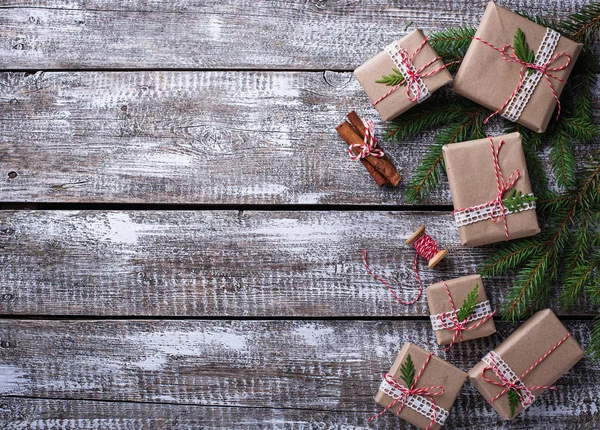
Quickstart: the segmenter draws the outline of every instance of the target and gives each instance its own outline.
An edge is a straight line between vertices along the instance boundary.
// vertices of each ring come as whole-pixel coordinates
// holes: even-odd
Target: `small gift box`
[[[532,130],[540,133],[545,131],[567,79],[583,46],[566,38],[555,31],[537,24],[494,3],[489,2],[480,24],[454,80],[453,90],[458,93],[488,108],[507,119],[521,124]]]
[[[512,133],[503,136],[482,139],[446,145],[442,148],[449,184],[454,206],[453,216],[458,227],[461,243],[467,246],[476,246],[535,235],[540,231],[535,210],[535,199],[532,193],[520,133]]]
[[[585,353],[578,343],[558,319],[551,310],[547,309],[538,312],[520,327],[501,344],[488,354],[468,372],[470,381],[492,406],[502,418],[509,420],[515,417],[547,389],[557,390],[551,385],[584,357]]]
[[[444,423],[454,402],[466,379],[466,373],[438,357],[411,343],[405,343],[389,372],[385,375],[375,399],[378,404],[385,408],[371,419],[376,418],[389,411],[421,429],[439,429]]]
[[[415,105],[427,99],[431,93],[452,81],[452,77],[434,50],[430,45],[421,30],[414,30],[400,40],[389,45],[381,52],[355,70],[354,75],[365,90],[373,105],[384,120],[391,120]]]
[[[430,312],[431,323],[439,345],[449,345],[445,350],[449,349],[452,344],[488,336],[496,332],[493,316],[495,313],[492,309],[485,292],[481,276],[476,274],[437,283],[429,286],[426,291],[427,300]]]

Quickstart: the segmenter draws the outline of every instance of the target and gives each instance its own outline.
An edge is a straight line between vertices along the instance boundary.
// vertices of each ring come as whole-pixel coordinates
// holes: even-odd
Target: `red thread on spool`
[[[415,275],[419,285],[419,291],[414,299],[407,301],[400,299],[397,295],[393,286],[388,281],[374,273],[370,268],[367,262],[367,251],[363,249],[363,260],[364,266],[369,274],[375,279],[385,285],[392,295],[395,300],[404,305],[411,305],[418,301],[422,294],[423,290],[423,286],[418,269],[418,259],[421,257],[427,260],[429,269],[435,267],[447,254],[448,250],[440,250],[435,240],[425,233],[425,226],[421,226],[405,243],[412,244],[416,252],[413,264]]]

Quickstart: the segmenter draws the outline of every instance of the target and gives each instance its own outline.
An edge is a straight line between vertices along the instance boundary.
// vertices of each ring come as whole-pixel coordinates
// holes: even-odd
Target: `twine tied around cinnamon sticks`
[[[435,317],[437,323],[444,329],[454,331],[453,337],[451,343],[447,346],[441,349],[446,352],[456,343],[458,337],[458,343],[463,343],[463,332],[476,329],[482,325],[495,315],[496,311],[492,312],[488,302],[486,303],[470,316],[462,321],[459,321],[458,314],[458,310],[455,306],[453,299],[446,281],[442,281],[445,287],[452,310],[435,316],[431,316],[433,322]],[[473,322],[476,323],[472,325],[467,325]]]
[[[425,430],[429,430],[437,422],[441,425],[443,425],[448,415],[448,411],[435,404],[434,396],[443,395],[445,391],[444,386],[416,387],[419,380],[430,360],[434,354],[430,353],[414,379],[412,385],[408,387],[401,384],[390,374],[384,373],[381,385],[380,390],[394,399],[394,400],[381,411],[368,419],[372,421],[378,418],[398,403],[401,405],[395,415],[399,416],[405,405],[412,409],[431,419],[431,421]]]
[[[501,48],[475,35],[473,39],[499,52],[505,61],[521,64],[518,85],[503,105],[497,110],[488,116],[483,122],[485,124],[493,117],[498,114],[513,122],[517,121],[538,84],[542,76],[545,78],[556,102],[558,107],[556,119],[560,118],[561,108],[561,103],[552,83],[551,78],[566,84],[566,81],[551,73],[566,69],[571,61],[571,56],[566,52],[561,52],[553,55],[561,34],[547,27],[546,33],[538,49],[533,63],[529,63],[518,58],[513,45],[508,44]],[[559,66],[549,67],[562,57],[566,58],[566,63]],[[526,71],[532,70],[531,74]]]
[[[400,183],[402,177],[397,171],[391,160],[385,154],[382,149],[377,148],[377,144],[374,134],[372,122],[365,124],[353,110],[347,115],[348,121],[341,122],[336,128],[338,133],[348,145],[348,151],[352,160],[358,160],[363,164],[371,176],[380,187],[386,184],[390,184],[395,187]]]
[[[482,369],[482,377],[487,382],[503,388],[503,390],[489,401],[490,404],[495,401],[510,390],[516,391],[522,405],[524,409],[532,404],[535,399],[535,397],[531,391],[534,390],[548,389],[556,391],[556,387],[550,385],[528,386],[523,382],[524,378],[572,335],[570,331],[539,359],[518,377],[507,363],[494,351],[491,351],[482,359],[488,365]],[[492,379],[486,376],[486,371],[492,371],[499,380]]]

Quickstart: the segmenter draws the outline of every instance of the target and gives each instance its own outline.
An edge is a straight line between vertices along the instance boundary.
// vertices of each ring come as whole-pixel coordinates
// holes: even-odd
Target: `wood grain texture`
[[[3,0],[0,21],[0,69],[103,68],[236,68],[353,69],[380,50],[393,39],[404,35],[409,24],[427,31],[461,25],[477,26],[487,0],[369,1],[347,0],[295,0],[282,3],[268,0],[213,0],[198,2],[187,0],[168,1],[148,0],[120,2],[105,0]],[[535,14],[544,12],[552,17],[562,17],[586,4],[587,0],[507,0],[499,3],[510,8]]]
[[[402,344],[408,339],[439,354],[429,322],[423,321],[387,321],[383,322],[327,321],[317,322],[291,321],[22,321],[0,321],[2,371],[5,377],[0,385],[0,393],[5,396],[176,404],[218,406],[225,410],[204,418],[233,419],[251,408],[266,408],[260,416],[273,419],[272,426],[282,426],[295,416],[304,421],[367,426],[367,418],[378,410],[373,398],[381,373],[388,370]],[[474,422],[481,428],[530,428],[542,422],[564,428],[596,427],[600,424],[599,407],[600,367],[584,359],[557,382],[558,391],[545,393],[514,425],[504,424],[468,383],[460,393],[447,424],[449,428],[471,428]],[[517,326],[500,322],[498,335],[464,344],[448,353],[447,358],[460,368],[469,368]],[[568,321],[567,325],[577,339],[587,344],[592,322]],[[390,428],[399,424],[395,417],[387,416],[370,427]],[[0,417],[10,415],[11,408],[3,407]],[[138,406],[115,405],[120,408],[142,408]],[[94,408],[86,409],[84,414],[93,413]],[[28,410],[11,412],[16,416]],[[273,411],[269,409],[288,409],[292,411]],[[161,413],[158,407],[152,416]],[[231,411],[231,418],[223,417]]]
[[[379,189],[360,163],[349,160],[345,144],[334,129],[350,110],[363,106],[360,115],[367,118],[376,116],[364,92],[350,73],[316,72],[40,72],[35,74],[0,73],[0,100],[4,103],[0,113],[0,194],[5,202],[203,203],[224,204],[406,204],[403,194],[405,185],[433,139],[431,132],[401,144],[382,144],[405,179],[397,189]],[[425,203],[431,204],[451,204],[450,195],[444,178],[441,185]],[[584,157],[599,144],[576,148],[579,156]],[[377,121],[376,129],[380,137],[384,134],[385,124]],[[600,102],[595,100],[596,117],[600,120]],[[490,128],[490,134],[498,134],[501,130]]]
[[[421,261],[421,274],[425,286],[440,280],[473,274],[494,247],[471,249],[460,246],[457,230],[452,224],[448,213],[355,211],[303,212],[229,211],[0,211],[0,312],[4,314],[182,316],[238,316],[242,317],[299,316],[321,317],[342,316],[429,316],[424,295],[415,306],[403,306],[394,301],[386,288],[368,275],[362,264],[361,249],[368,249],[369,264],[375,272],[405,287],[397,294],[406,301],[418,291],[412,268],[415,251],[403,241],[422,224],[427,224],[427,232],[451,253],[432,271]],[[499,307],[511,282],[510,277],[499,277],[485,281],[487,294],[495,308]],[[583,302],[576,308],[561,313],[593,314],[593,306]],[[559,289],[555,285],[548,303],[560,313],[556,300]]]

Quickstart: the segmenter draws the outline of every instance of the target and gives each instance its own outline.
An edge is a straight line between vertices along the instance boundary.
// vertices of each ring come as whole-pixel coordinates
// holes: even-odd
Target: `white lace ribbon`
[[[529,69],[524,72],[523,82],[519,89],[513,96],[504,110],[501,114],[501,116],[513,122],[518,120],[529,101],[535,89],[542,78],[542,74],[539,70]],[[557,45],[561,34],[547,27],[545,35],[540,45],[536,54],[534,64],[540,66],[548,63],[554,54]]]
[[[435,415],[435,422],[441,426],[443,426],[449,414],[449,412],[443,408],[433,403],[425,397],[420,395],[410,395],[407,399],[404,405],[412,409],[430,420],[433,420]],[[398,389],[390,384],[384,379],[378,389],[393,399],[398,399],[402,398],[404,394]]]
[[[520,402],[524,409],[530,406],[534,402],[535,398],[534,394],[525,386],[517,375],[500,356],[493,350],[483,357],[482,361],[488,366],[493,368],[494,372],[499,371],[502,375],[505,378],[512,384],[516,384],[524,388],[519,389],[520,393]]]
[[[453,312],[449,312],[441,313],[440,314],[430,315],[430,318],[433,329],[435,331],[443,330],[453,326]],[[473,312],[469,318],[469,322],[479,320],[487,317],[493,314],[493,312],[489,301],[487,300],[476,304]],[[457,313],[459,310],[457,308]]]
[[[385,49],[398,70],[400,70],[403,76],[416,75],[417,71],[413,64],[408,57],[408,52],[400,46],[398,42],[394,42],[386,47]],[[421,77],[418,77],[415,81],[410,84],[410,90],[414,98],[418,97],[417,102],[420,103],[425,100],[431,95],[426,85]]]
[[[498,219],[501,215],[501,211],[499,206],[491,205],[483,205],[475,207],[461,210],[453,212],[454,218],[456,223],[459,227],[490,219]],[[537,207],[534,199],[530,202],[523,202],[519,204],[516,210],[509,210],[505,205],[504,210],[505,214],[516,213],[534,209]],[[533,193],[526,195],[533,197]]]

